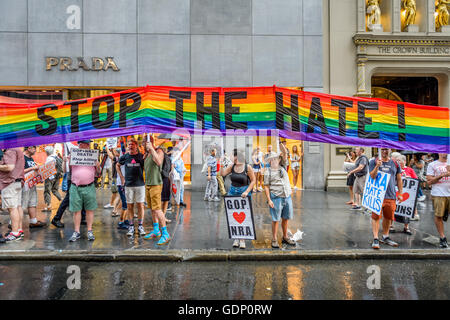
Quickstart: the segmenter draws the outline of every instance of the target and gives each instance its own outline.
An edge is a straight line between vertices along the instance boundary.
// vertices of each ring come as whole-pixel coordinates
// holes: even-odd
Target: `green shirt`
[[[151,186],[158,185],[162,185],[163,183],[161,175],[161,170],[160,168],[153,159],[152,154],[149,153],[145,159],[144,165],[145,177],[145,184]]]

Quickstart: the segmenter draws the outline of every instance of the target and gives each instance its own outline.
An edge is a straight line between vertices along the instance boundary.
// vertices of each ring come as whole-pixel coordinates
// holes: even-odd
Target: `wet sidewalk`
[[[254,220],[257,240],[247,242],[246,250],[232,248],[232,240],[228,239],[228,234],[223,201],[219,202],[204,202],[202,193],[186,190],[185,195],[186,208],[174,206],[172,211],[166,216],[173,221],[167,226],[172,239],[167,245],[158,246],[155,240],[145,240],[137,235],[132,238],[126,237],[126,230],[117,229],[118,217],[111,217],[111,209],[103,209],[110,199],[110,189],[98,189],[97,196],[99,207],[95,212],[94,229],[96,240],[92,242],[86,240],[86,228],[82,226],[82,238],[74,244],[68,241],[73,231],[72,216],[67,210],[63,218],[66,228],[58,229],[52,225],[39,229],[25,230],[24,240],[0,245],[0,258],[35,256],[39,258],[39,254],[56,257],[60,255],[79,257],[89,254],[110,255],[150,255],[156,260],[163,260],[170,254],[175,257],[181,254],[185,257],[200,252],[210,255],[212,260],[219,253],[228,255],[224,259],[229,259],[230,255],[246,256],[250,260],[252,254],[261,257],[269,255],[273,257],[282,254],[297,256],[315,253],[319,256],[332,256],[338,254],[349,256],[359,253],[376,254],[371,248],[371,235],[370,216],[361,211],[353,211],[345,203],[348,199],[348,193],[313,191],[297,191],[293,193],[294,219],[289,222],[289,228],[293,233],[298,229],[304,232],[303,238],[294,248],[284,246],[279,249],[271,249],[271,218],[264,194],[259,192],[253,195]],[[391,234],[391,238],[399,243],[399,248],[382,246],[381,252],[392,254],[396,252],[424,254],[433,252],[440,255],[450,255],[450,250],[439,249],[437,233],[435,229],[431,202],[427,193],[427,201],[418,203],[420,220],[411,222],[410,227],[413,234],[409,236],[401,232],[403,224],[395,223],[396,233]],[[51,213],[43,213],[42,189],[39,189],[39,220],[49,223],[56,212],[58,201],[53,197],[53,209]],[[3,212],[0,216],[0,233],[7,233],[8,216]],[[146,208],[144,227],[149,232],[152,226],[151,215]],[[27,215],[24,221],[28,223]]]

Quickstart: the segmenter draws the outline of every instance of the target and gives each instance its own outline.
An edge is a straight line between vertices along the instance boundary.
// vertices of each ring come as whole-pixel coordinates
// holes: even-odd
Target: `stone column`
[[[359,56],[357,59],[357,95],[367,95],[366,88],[366,82],[365,67],[367,60],[368,60],[366,56]]]
[[[391,15],[392,21],[392,31],[393,33],[397,33],[401,32],[401,0],[392,0],[392,17]]]
[[[357,32],[365,32],[366,30],[366,0],[357,0]]]
[[[430,33],[434,33],[436,32],[435,27],[435,15],[434,17],[435,11],[435,0],[427,0],[427,15],[426,13],[427,21],[427,32]]]

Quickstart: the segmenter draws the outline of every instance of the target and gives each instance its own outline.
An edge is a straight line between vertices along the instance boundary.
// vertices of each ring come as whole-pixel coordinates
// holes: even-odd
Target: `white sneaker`
[[[108,203],[108,204],[103,207],[106,209],[112,208],[115,206],[113,206]]]
[[[246,248],[245,241],[246,240],[240,240],[239,243],[239,248],[241,249],[245,249]]]
[[[422,195],[424,196],[418,197],[418,201],[422,201],[421,202],[426,200],[426,195]]]
[[[210,201],[219,202],[220,200],[221,199],[216,196],[215,198],[211,198]]]
[[[235,241],[234,239],[233,246],[234,248],[238,248],[239,246],[239,241],[237,238]]]
[[[134,236],[134,232],[135,230],[133,225],[129,226],[127,234],[127,236]]]
[[[143,236],[147,234],[146,233],[143,226],[141,225],[138,226],[138,231],[139,235]]]

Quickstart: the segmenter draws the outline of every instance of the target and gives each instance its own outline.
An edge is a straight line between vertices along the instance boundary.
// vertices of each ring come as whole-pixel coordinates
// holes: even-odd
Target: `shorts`
[[[33,188],[27,190],[23,189],[22,192],[22,202],[21,200],[22,207],[23,209],[30,208],[36,208],[37,206],[37,190],[35,185]]]
[[[20,182],[13,182],[1,191],[2,203],[2,209],[10,209],[17,208],[21,206],[22,198],[22,183]]]
[[[435,216],[440,218],[444,217],[446,210],[447,212],[450,208],[450,197],[446,197],[432,196],[433,207],[434,209],[434,214]]]
[[[366,175],[362,176],[355,176],[355,180],[353,186],[353,193],[358,194],[363,194],[364,192],[364,188],[366,179]]]
[[[94,183],[90,185],[85,187],[79,187],[73,184],[70,186],[69,193],[69,212],[77,212],[82,210],[83,208],[88,211],[92,211],[98,208],[96,196],[96,191]]]
[[[300,169],[300,165],[299,162],[292,162],[291,166],[292,170],[298,170]]]
[[[118,193],[118,187],[113,183],[111,186],[111,191],[113,194]]]
[[[170,179],[168,178],[163,178],[163,182],[161,194],[161,201],[164,202],[170,201],[171,190],[169,189],[171,188]]]
[[[355,176],[356,175],[352,174],[351,175],[347,177],[347,184],[345,185],[350,186],[352,186],[353,188],[355,180]]]
[[[261,167],[260,165],[253,165],[253,171],[256,173],[260,171]]]
[[[146,202],[145,201],[145,186],[126,186],[125,188],[125,192],[127,204],[142,203]]]
[[[384,199],[382,206],[382,215],[384,219],[393,221],[394,219],[395,212],[396,208],[396,200],[394,199]],[[377,214],[372,212],[372,219],[375,220],[379,220],[381,217],[381,215],[377,215]]]
[[[147,202],[147,204],[150,210],[160,210],[162,209],[161,202],[161,196],[163,185],[156,185],[148,186],[149,185],[145,186],[145,194]]]
[[[280,221],[280,218],[285,220],[289,220],[293,218],[293,206],[291,196],[290,196],[286,198],[278,197],[271,193],[270,196],[271,200],[274,204],[274,208],[270,208],[270,213],[272,217],[272,221]]]

